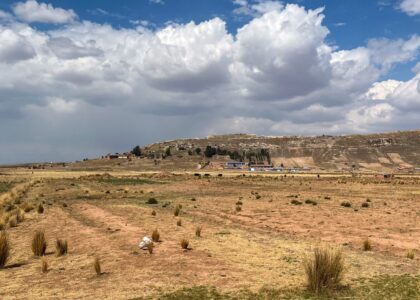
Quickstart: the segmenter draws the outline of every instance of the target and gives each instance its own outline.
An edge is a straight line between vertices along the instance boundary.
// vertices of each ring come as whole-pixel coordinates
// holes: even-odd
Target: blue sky
[[[363,133],[419,129],[420,103],[420,0],[313,0],[287,1],[265,0],[122,0],[118,1],[34,0],[3,0],[0,4],[0,138],[0,163],[59,160],[63,161],[99,156],[110,152],[125,151],[133,146],[169,139],[241,132],[265,135],[310,135]]]

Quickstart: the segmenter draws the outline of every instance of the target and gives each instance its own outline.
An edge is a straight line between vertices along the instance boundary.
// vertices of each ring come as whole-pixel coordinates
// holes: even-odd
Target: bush
[[[146,202],[146,204],[153,204],[151,205],[155,204],[158,204],[158,200],[157,200],[154,198],[149,198]]]
[[[41,261],[41,269],[42,273],[47,273],[48,271],[48,263],[46,259],[44,258],[42,258]]]
[[[179,216],[180,211],[180,207],[178,206],[177,206],[174,211],[174,216],[177,216],[175,217]]]
[[[369,240],[370,239],[366,239],[365,241],[364,239],[363,246],[363,250],[366,251],[370,251],[372,248],[371,244]]]
[[[242,207],[238,205],[236,207],[236,212],[240,212],[242,209]]]
[[[37,212],[40,214],[43,214],[44,212],[44,208],[42,204],[39,204],[37,208]]]
[[[363,203],[362,203],[361,207],[364,208],[368,208],[369,207],[369,203],[365,202]]]
[[[182,222],[180,218],[178,221],[177,219],[177,226],[181,226],[182,224]]]
[[[32,243],[32,250],[35,256],[41,256],[45,255],[45,252],[47,247],[47,243],[45,237],[45,233],[42,231],[36,231],[33,238]]]
[[[95,271],[97,275],[101,275],[102,274],[101,270],[101,266],[100,261],[98,257],[96,257],[93,264],[94,268]]]
[[[296,205],[302,205],[302,202],[301,202],[297,200],[293,200],[292,199],[291,204]]]
[[[242,201],[238,201],[237,200],[236,205],[243,205],[243,202]]]
[[[342,280],[344,269],[344,265],[341,251],[327,248],[322,249],[319,248],[315,249],[313,258],[306,258],[304,261],[304,267],[306,275],[308,288],[311,291],[317,293],[321,293],[325,291],[337,288]]]
[[[317,201],[309,199],[305,200],[306,205],[307,204],[311,204],[315,206],[317,205]]]
[[[27,213],[33,210],[35,208],[31,205],[26,205],[24,208],[24,212]]]
[[[181,242],[181,246],[183,250],[184,249],[187,250],[189,245],[189,241],[187,239],[183,239]]]
[[[349,208],[352,206],[350,202],[343,202],[342,201],[341,206]]]
[[[0,268],[3,268],[6,264],[9,257],[10,251],[9,241],[7,235],[5,231],[2,231],[0,234]]]
[[[159,242],[160,238],[160,235],[158,230],[156,228],[152,233],[152,240],[155,242]]]
[[[199,225],[197,228],[196,226],[196,230],[195,233],[196,237],[201,237],[201,233],[202,229]]]
[[[261,198],[261,195],[257,194],[256,197],[257,200]]]
[[[156,211],[154,209],[151,214],[153,215],[151,216],[156,216]]]
[[[62,256],[66,254],[67,254],[68,250],[68,244],[66,240],[57,239],[56,242],[55,247],[56,245],[56,256]]]

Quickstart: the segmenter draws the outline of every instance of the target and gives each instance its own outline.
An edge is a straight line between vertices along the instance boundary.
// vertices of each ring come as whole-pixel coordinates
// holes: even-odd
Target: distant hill
[[[255,163],[273,164],[274,166],[297,167],[321,168],[331,170],[375,170],[380,171],[397,169],[402,170],[413,170],[420,167],[420,130],[410,131],[363,135],[302,137],[298,136],[279,137],[275,136],[261,136],[245,134],[220,135],[210,136],[206,138],[188,139],[181,139],[156,143],[141,147],[141,153],[143,157],[152,159],[178,161],[221,161],[234,160]]]

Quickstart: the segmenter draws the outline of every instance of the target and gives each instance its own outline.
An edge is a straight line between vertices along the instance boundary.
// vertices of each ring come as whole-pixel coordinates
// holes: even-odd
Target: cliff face
[[[420,131],[409,131],[380,134],[339,136],[297,137],[269,137],[243,134],[212,136],[201,139],[183,139],[163,142],[141,147],[143,155],[152,158],[170,157],[174,160],[191,160],[203,158],[209,160],[232,159],[258,162],[269,161],[275,165],[280,165],[302,167],[313,167],[329,169],[354,169],[389,170],[398,168],[403,169],[413,169],[420,166]]]

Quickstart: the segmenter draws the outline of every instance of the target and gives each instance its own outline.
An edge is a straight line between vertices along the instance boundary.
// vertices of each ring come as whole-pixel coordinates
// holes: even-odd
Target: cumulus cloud
[[[403,0],[400,4],[400,6],[399,6],[401,10],[411,16],[418,15],[420,15],[420,1],[418,0]]]
[[[420,87],[419,66],[412,68],[418,74],[408,81],[380,81],[396,64],[418,60],[419,37],[415,35],[407,39],[388,40],[376,38],[357,48],[337,50],[326,42],[330,30],[323,24],[323,9],[308,10],[296,4],[261,9],[235,34],[228,32],[226,22],[216,17],[200,23],[172,24],[153,30],[141,24],[134,28],[115,28],[110,25],[77,20],[64,26],[42,31],[25,22],[4,22],[0,27],[0,155],[8,161],[70,159],[128,149],[134,144],[144,144],[162,139],[232,132],[249,132],[274,135],[365,132],[395,129],[407,129],[418,126]],[[236,3],[245,7],[270,3],[275,1],[250,2],[242,0]]]
[[[52,4],[39,3],[35,0],[29,0],[25,2],[20,2],[14,5],[13,10],[14,14],[20,19],[26,22],[33,23],[31,22],[52,23],[59,24],[68,23],[74,21],[77,17],[76,13],[72,10],[67,10],[60,8],[54,8]]]
[[[254,16],[252,17],[260,16],[265,13],[275,11],[280,11],[284,6],[280,1],[266,0],[256,0],[258,1],[250,0],[252,1],[246,0],[233,0],[233,3],[238,7],[234,9],[233,13],[239,15]]]

